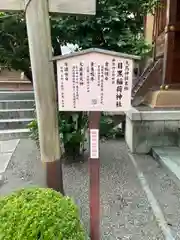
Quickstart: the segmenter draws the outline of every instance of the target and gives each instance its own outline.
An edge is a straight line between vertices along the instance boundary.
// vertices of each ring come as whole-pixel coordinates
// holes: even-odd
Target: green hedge
[[[73,202],[70,198],[64,197],[58,193],[50,189],[40,188],[32,188],[28,189],[23,189],[16,192],[6,197],[0,198],[0,240],[68,240],[85,240],[85,232],[80,222],[79,214],[77,206]]]

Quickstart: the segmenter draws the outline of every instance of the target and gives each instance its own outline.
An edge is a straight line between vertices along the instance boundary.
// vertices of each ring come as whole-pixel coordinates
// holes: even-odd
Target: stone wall
[[[155,110],[149,111],[139,111],[136,109],[131,109],[126,115],[126,131],[125,136],[127,145],[132,153],[141,153],[145,154],[149,153],[152,147],[173,146],[178,146],[180,121],[179,118],[180,114],[180,110],[163,110],[159,111]]]

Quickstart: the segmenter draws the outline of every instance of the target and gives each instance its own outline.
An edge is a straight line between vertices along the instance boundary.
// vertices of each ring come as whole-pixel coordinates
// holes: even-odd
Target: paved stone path
[[[117,239],[122,240],[180,240],[180,182],[176,180],[175,176],[168,171],[164,166],[154,160],[150,156],[138,155],[131,155],[126,147],[124,141],[109,141],[101,144],[101,177],[100,181],[101,187],[101,235],[103,240],[113,240]],[[39,158],[39,152],[36,147],[35,143],[30,140],[22,139],[19,143],[12,156],[4,175],[6,181],[0,188],[0,195],[4,195],[9,193],[18,188],[32,186],[32,185],[45,186],[45,169]],[[64,175],[64,183],[66,194],[70,196],[79,204],[81,212],[82,220],[87,230],[89,229],[88,188],[89,183],[88,172],[88,162],[78,163],[68,165],[64,165],[63,169]]]
[[[14,152],[20,140],[18,139],[14,139],[16,140],[0,141],[0,175],[5,172],[5,171],[12,156],[12,155]]]

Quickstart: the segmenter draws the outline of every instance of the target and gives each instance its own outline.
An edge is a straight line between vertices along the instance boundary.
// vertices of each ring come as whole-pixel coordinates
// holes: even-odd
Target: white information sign
[[[90,129],[90,158],[93,159],[99,159],[99,129]]]
[[[131,93],[132,81],[133,63],[133,59],[129,57],[121,57],[117,55],[104,52],[87,50],[82,53],[81,52],[70,56],[64,56],[57,60],[58,86],[58,90],[59,110],[62,111],[127,111],[131,105]]]

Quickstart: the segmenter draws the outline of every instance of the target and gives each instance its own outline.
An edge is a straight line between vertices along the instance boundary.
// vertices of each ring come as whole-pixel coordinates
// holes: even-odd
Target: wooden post
[[[164,56],[163,71],[163,75],[162,84],[171,84],[172,82],[173,73],[174,55],[175,37],[175,27],[177,12],[177,0],[171,1],[173,0],[167,0],[166,13],[166,18],[165,37],[165,47]]]
[[[60,149],[60,144],[58,126],[56,93],[54,72],[53,68],[53,64],[50,60],[52,59],[52,49],[51,42],[50,27],[48,7],[48,0],[31,0],[28,5],[26,9],[26,16],[28,37],[32,71],[33,79],[34,93],[35,91],[36,109],[38,122],[39,134],[40,147],[41,155],[41,161],[46,162],[47,172],[47,186],[63,193],[62,174],[61,164],[60,160],[61,156]]]
[[[99,157],[97,158],[93,158],[91,154],[92,148],[91,150],[92,147],[91,130],[98,130],[98,133],[99,131],[99,126],[101,114],[101,112],[90,112],[89,115],[89,121],[90,141],[90,151],[89,166],[90,186],[90,235],[91,233],[90,239],[93,240],[100,240],[100,162]],[[99,156],[99,132],[98,134],[98,142],[94,143],[98,145],[94,147],[96,148],[97,147],[98,154]]]

